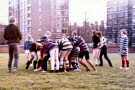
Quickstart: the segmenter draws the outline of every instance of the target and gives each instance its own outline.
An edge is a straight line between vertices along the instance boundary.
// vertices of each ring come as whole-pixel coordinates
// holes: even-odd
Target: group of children
[[[52,73],[57,72],[55,73],[62,72],[69,72],[70,70],[77,71],[81,71],[79,67],[78,62],[86,68],[86,71],[90,71],[90,69],[86,63],[82,60],[85,55],[86,62],[93,68],[93,69],[96,73],[97,70],[95,66],[96,65],[103,66],[102,56],[104,55],[110,66],[110,67],[114,67],[113,66],[110,60],[107,55],[107,46],[106,48],[107,39],[102,36],[101,33],[94,31],[93,32],[93,52],[95,65],[90,59],[88,46],[85,41],[82,37],[77,35],[77,32],[74,31],[72,34],[72,37],[70,37],[65,34],[62,35],[62,38],[55,41],[50,40],[51,32],[47,31],[47,32],[45,35],[35,42],[33,40],[30,34],[28,34],[26,39],[24,43],[24,48],[27,60],[25,69],[29,69],[29,67],[33,62],[34,71],[37,71],[42,70],[42,72],[47,72],[48,70],[47,68],[48,60],[50,60],[50,64],[51,68],[50,72]],[[127,64],[127,68],[129,67],[129,63],[126,56],[125,58],[123,55],[123,52],[122,55],[122,68],[124,68],[125,62],[125,60],[128,65]],[[40,56],[36,53],[40,52]],[[128,50],[125,51],[128,52]],[[125,35],[124,38],[125,40]],[[63,66],[65,65],[66,67]],[[121,32],[123,32],[122,30]],[[122,42],[121,40],[120,42]],[[125,55],[127,56],[127,54]],[[127,42],[128,44],[128,41]],[[121,48],[121,45],[120,46]]]

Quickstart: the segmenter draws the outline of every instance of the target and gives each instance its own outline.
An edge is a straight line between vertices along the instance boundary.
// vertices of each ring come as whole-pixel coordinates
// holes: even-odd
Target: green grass
[[[0,53],[0,90],[50,90],[48,89],[53,90],[135,90],[135,53],[129,54],[130,62],[131,69],[126,71],[127,70],[119,70],[119,68],[121,65],[121,60],[119,55],[117,54],[115,54],[109,53],[109,56],[114,66],[115,67],[111,68],[108,65],[108,64],[105,59],[104,62],[104,67],[96,67],[98,68],[98,72],[96,74],[91,68],[91,71],[90,72],[86,72],[84,67],[81,66],[81,72],[72,72],[60,73],[56,74],[46,73],[42,74],[41,72],[33,72],[32,70],[32,66],[28,71],[24,69],[25,65],[25,56],[24,54],[20,54],[19,65],[18,72],[15,74],[11,74],[7,73],[7,68],[8,54],[2,53]],[[90,54],[91,58],[92,60],[92,54]]]

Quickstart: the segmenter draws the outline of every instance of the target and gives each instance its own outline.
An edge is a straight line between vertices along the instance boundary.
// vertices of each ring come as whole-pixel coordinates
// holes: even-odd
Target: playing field
[[[24,54],[20,54],[19,65],[18,72],[15,74],[11,74],[7,73],[7,68],[8,54],[6,54],[0,53],[0,90],[48,90],[46,89],[55,90],[122,90],[135,90],[135,53],[129,54],[130,62],[130,70],[119,70],[119,68],[121,65],[121,60],[119,55],[117,54],[111,54],[109,52],[109,56],[114,66],[115,67],[110,68],[107,63],[105,59],[104,62],[104,67],[96,67],[98,68],[98,72],[94,73],[92,69],[91,70],[90,72],[86,72],[84,68],[80,65],[82,71],[80,72],[73,72],[57,73],[51,74],[53,73],[41,73],[40,71],[38,72],[32,72],[33,68],[31,66],[30,70],[25,70],[25,56]],[[91,58],[92,60],[92,54],[90,54]]]

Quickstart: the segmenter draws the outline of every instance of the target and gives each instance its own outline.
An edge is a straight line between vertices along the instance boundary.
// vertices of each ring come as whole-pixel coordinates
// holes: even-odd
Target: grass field
[[[28,71],[24,69],[25,65],[25,58],[24,54],[20,54],[19,65],[18,72],[15,74],[11,74],[7,73],[7,66],[8,54],[0,53],[0,90],[49,90],[47,89],[54,90],[135,90],[135,53],[129,54],[130,62],[130,70],[119,70],[119,68],[121,65],[121,60],[119,55],[110,53],[109,54],[110,59],[111,59],[114,66],[115,67],[110,68],[107,63],[105,59],[104,62],[104,67],[96,67],[98,68],[98,72],[94,73],[92,69],[91,70],[90,72],[86,72],[84,68],[80,64],[82,72],[73,72],[57,73],[51,74],[53,73],[49,73],[33,72],[32,70],[32,66]],[[92,56],[91,53],[90,56]]]

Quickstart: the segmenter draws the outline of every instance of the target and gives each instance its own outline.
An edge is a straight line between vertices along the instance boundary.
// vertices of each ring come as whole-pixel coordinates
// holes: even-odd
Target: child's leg
[[[126,56],[124,56],[126,61],[127,67],[128,69],[129,67],[129,62],[128,55]]]
[[[63,72],[64,70],[64,61],[63,63],[64,59],[65,55],[66,55],[67,51],[61,51],[60,54],[60,72]]]
[[[35,70],[37,67],[37,61],[38,57],[36,52],[31,52],[32,56],[33,54],[34,59],[34,63],[33,64]]]
[[[82,61],[84,54],[85,53],[81,52],[80,51],[78,59],[79,63],[83,65],[86,69],[88,72],[89,70],[89,69],[87,65]]]
[[[97,56],[98,58],[97,54],[98,55],[97,49],[93,49],[93,56],[95,65],[98,65],[98,61]]]
[[[50,57],[50,55],[48,55],[44,57],[43,60],[43,70],[46,71],[47,71],[47,62]]]
[[[25,54],[27,62],[30,58],[30,54],[29,50],[25,50]]]
[[[30,52],[30,56],[29,54],[30,58],[30,60],[28,60],[26,64],[26,68],[27,70],[32,62],[33,58],[34,58],[32,54]]]
[[[100,50],[98,48],[97,53],[97,54],[98,66],[100,63]]]
[[[56,65],[56,70],[59,70],[59,57],[58,56],[59,52],[58,48],[55,48],[55,53]]]
[[[89,52],[85,52],[85,57],[90,66],[92,67],[94,71],[98,71],[97,70],[95,66],[91,60],[89,58]]]
[[[42,59],[40,59],[38,60],[38,64],[37,68],[41,67]]]
[[[66,68],[68,72],[69,70],[69,62],[68,57],[71,51],[72,50],[67,50],[67,52],[64,58],[64,59],[66,62]]]
[[[51,59],[50,58],[51,66],[51,70],[54,70],[55,56],[55,48],[51,50],[50,53],[50,57]]]
[[[123,55],[122,55],[121,54],[122,64],[123,69],[125,66],[125,61],[126,63],[125,58]]]

